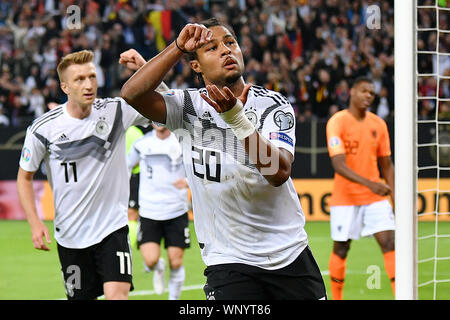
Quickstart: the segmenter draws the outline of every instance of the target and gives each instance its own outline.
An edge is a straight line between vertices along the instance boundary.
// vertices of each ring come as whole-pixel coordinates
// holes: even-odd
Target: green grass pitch
[[[0,225],[0,300],[40,300],[65,299],[65,295],[60,267],[57,254],[56,243],[53,238],[50,252],[39,251],[34,249],[31,240],[30,230],[26,221],[11,221],[1,220]],[[393,298],[389,281],[385,272],[381,251],[373,238],[363,238],[353,242],[348,256],[347,267],[347,274],[344,291],[344,299],[363,300],[388,300]],[[205,300],[202,287],[205,282],[203,271],[205,267],[201,259],[198,245],[192,223],[190,223],[191,233],[191,248],[185,251],[185,260],[186,278],[181,296],[182,300]],[[309,237],[310,246],[322,272],[330,299],[328,267],[329,254],[332,247],[328,222],[307,222],[306,227]],[[137,249],[133,249],[133,281],[135,289],[130,294],[130,299],[145,300],[166,300],[168,296],[167,291],[160,295],[153,294],[152,274],[145,273],[141,256]],[[419,273],[419,283],[433,280],[434,268],[437,272],[436,281],[450,279],[450,259],[440,259],[436,264],[434,260],[420,264]],[[435,251],[438,257],[450,257],[450,237],[441,237],[437,242],[433,239],[419,241],[419,259],[425,259],[434,255]],[[434,283],[419,288],[419,298],[424,299],[432,299],[435,293],[437,299],[450,299],[450,282],[438,282],[435,292]],[[435,223],[423,222],[419,226],[419,235],[423,236],[431,234],[435,231]],[[450,234],[450,223],[446,222],[438,225],[438,234]],[[53,230],[53,222],[46,222],[49,230]],[[167,254],[163,249],[163,257],[167,260]]]

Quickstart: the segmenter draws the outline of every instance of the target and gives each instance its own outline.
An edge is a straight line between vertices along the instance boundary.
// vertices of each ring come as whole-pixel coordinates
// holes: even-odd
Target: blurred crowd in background
[[[120,88],[133,72],[117,64],[120,53],[133,47],[147,59],[152,58],[174,39],[186,23],[196,23],[213,16],[233,26],[246,62],[245,78],[247,82],[263,86],[281,93],[289,99],[295,110],[298,123],[313,119],[326,120],[334,113],[348,106],[351,82],[358,76],[368,76],[374,81],[376,94],[371,110],[386,120],[393,117],[394,97],[394,21],[393,1],[349,0],[228,0],[196,0],[192,1],[180,0],[25,0],[8,1],[0,0],[0,126],[26,126],[35,118],[47,111],[52,105],[65,102],[66,98],[59,86],[56,67],[61,57],[73,51],[89,49],[94,51],[98,77],[99,97],[120,95]],[[172,88],[197,87],[201,85],[191,71],[187,59],[182,59],[164,80]],[[448,80],[437,81],[437,77],[425,77],[419,80],[419,92],[434,97],[439,83],[441,97],[449,97]],[[436,99],[425,99],[421,101],[419,113],[422,118],[434,117],[437,108],[448,109],[447,101],[438,106]],[[424,32],[419,35],[418,47],[424,51],[436,51],[436,32]],[[419,67],[419,71],[434,73],[438,69],[436,55],[425,54]],[[436,27],[435,9],[419,14],[419,24],[424,27]],[[373,4],[379,5],[379,28],[373,28],[366,9]],[[449,52],[449,33],[440,42],[442,52]],[[440,74],[449,76],[450,66],[440,60]],[[448,29],[446,15],[439,26]],[[81,21],[76,20],[76,13],[80,13]]]

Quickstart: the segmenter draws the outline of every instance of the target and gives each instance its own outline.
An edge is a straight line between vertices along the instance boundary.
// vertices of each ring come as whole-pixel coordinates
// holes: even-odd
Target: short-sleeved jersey
[[[191,190],[195,229],[201,249],[202,258],[207,266],[226,263],[242,263],[270,270],[279,269],[293,262],[307,244],[307,235],[304,229],[305,218],[291,178],[279,187],[272,187],[250,160],[243,146],[217,112],[200,96],[201,92],[207,95],[206,89],[196,90],[170,90],[163,93],[167,109],[166,126],[179,137],[183,150],[183,155],[186,173]],[[273,144],[294,154],[295,138],[295,119],[292,105],[280,94],[261,87],[254,86],[250,89],[244,109],[246,116],[255,126],[259,133]]]
[[[366,112],[366,116],[363,121],[358,121],[347,109],[338,112],[330,118],[327,124],[327,144],[330,157],[340,154],[345,154],[347,166],[358,174],[372,181],[381,182],[380,173],[378,167],[378,158],[391,155],[389,135],[385,121],[371,112]],[[366,205],[387,198],[374,193],[368,188],[345,178],[335,172],[333,192],[329,202],[330,206],[345,205]]]
[[[175,135],[172,133],[166,139],[161,139],[157,136],[155,130],[147,133],[141,138],[136,141],[131,148],[128,157],[128,168],[129,173],[135,165],[139,163],[140,167],[139,192],[139,215],[145,218],[156,220],[167,220],[172,219],[184,214],[188,211],[188,200],[187,189],[178,189],[173,184],[175,181],[186,177],[183,164],[182,149]]]
[[[125,130],[132,125],[148,125],[148,121],[130,106],[121,97],[94,100],[90,115],[83,119],[74,118],[68,113],[66,104],[61,105],[39,117],[28,127],[20,162],[20,167],[29,172],[36,172],[42,160],[46,161],[47,177],[53,192],[55,211],[54,227],[56,240],[60,245],[70,248],[84,248],[100,242],[104,238],[112,232],[126,225],[129,193],[129,186],[126,159]]]

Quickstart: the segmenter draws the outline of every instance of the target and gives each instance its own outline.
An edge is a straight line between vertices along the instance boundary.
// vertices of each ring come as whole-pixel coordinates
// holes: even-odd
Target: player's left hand
[[[188,188],[188,184],[186,178],[181,178],[173,182],[173,184],[176,188],[181,190],[182,189]]]
[[[222,113],[228,111],[236,105],[237,99],[241,101],[244,106],[246,102],[248,95],[249,90],[252,85],[250,84],[246,84],[240,96],[236,97],[228,87],[224,86],[221,91],[216,85],[207,85],[206,88],[208,92],[209,97],[202,93],[200,94],[203,99],[214,108],[217,112]]]
[[[120,54],[119,63],[125,66],[130,69],[135,71],[142,67],[146,62],[146,60],[134,49],[130,49]]]

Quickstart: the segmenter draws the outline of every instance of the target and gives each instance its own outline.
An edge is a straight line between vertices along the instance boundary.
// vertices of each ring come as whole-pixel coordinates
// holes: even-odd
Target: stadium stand
[[[229,23],[235,30],[245,57],[247,81],[281,92],[290,100],[295,109],[298,121],[303,122],[313,118],[326,120],[330,115],[346,106],[349,95],[349,81],[357,76],[366,75],[372,77],[376,84],[377,98],[373,110],[385,119],[393,117],[393,1],[381,1],[381,30],[372,30],[366,27],[366,10],[371,1],[301,0],[268,1],[252,0],[212,1],[161,0],[59,1],[54,0],[12,1],[0,1],[0,126],[25,126],[37,116],[46,111],[50,102],[62,103],[65,97],[60,91],[55,70],[59,59],[67,53],[82,49],[91,49],[95,51],[99,78],[99,96],[115,95],[131,73],[117,64],[119,54],[129,48],[136,48],[147,60],[157,54],[166,44],[171,42],[185,23],[200,21],[211,16],[215,16]],[[170,86],[181,88],[197,86],[187,61],[182,61],[165,80]],[[81,28],[68,28],[68,7],[74,4],[79,7],[81,15]],[[424,40],[423,45],[427,46],[431,41]]]

